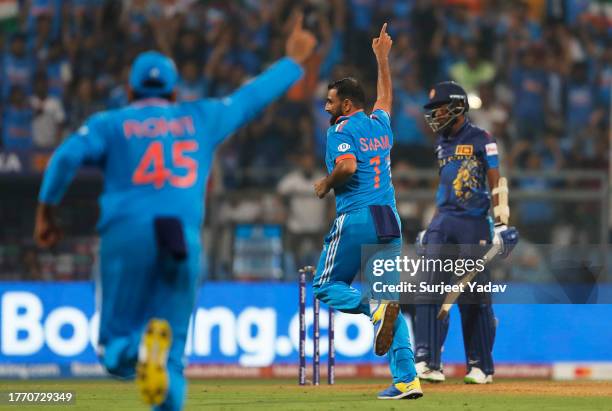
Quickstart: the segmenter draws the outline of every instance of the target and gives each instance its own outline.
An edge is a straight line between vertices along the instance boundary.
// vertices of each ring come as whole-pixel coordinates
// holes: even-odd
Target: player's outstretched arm
[[[222,123],[216,129],[218,143],[249,121],[262,110],[280,97],[294,84],[302,77],[303,73],[302,65],[311,54],[316,44],[316,38],[312,33],[302,27],[303,16],[299,12],[286,43],[286,57],[277,62],[261,74],[245,84],[232,94],[222,100],[222,110],[230,115],[223,117]]]
[[[392,103],[392,83],[388,59],[388,57],[392,44],[392,39],[386,31],[387,23],[384,23],[380,32],[379,37],[373,39],[372,44],[372,48],[376,57],[378,69],[377,88],[377,99],[373,110],[381,109],[391,115]]]
[[[57,207],[82,164],[87,161],[93,163],[98,161],[104,156],[105,146],[103,138],[92,133],[93,123],[85,126],[59,146],[51,158],[44,174],[38,199],[39,203],[37,209],[35,219],[34,239],[40,247],[50,247],[56,244],[61,238],[61,232],[55,218],[55,211]]]

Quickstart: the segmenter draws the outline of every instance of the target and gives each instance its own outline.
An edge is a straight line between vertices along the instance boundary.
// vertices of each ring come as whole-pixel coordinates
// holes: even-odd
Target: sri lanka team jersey
[[[59,203],[75,173],[82,164],[90,164],[102,168],[104,175],[104,189],[99,201],[101,212],[98,228],[101,233],[109,225],[126,221],[141,220],[148,221],[157,216],[179,216],[186,225],[201,224],[204,212],[205,189],[215,149],[221,142],[282,94],[302,76],[301,66],[289,58],[284,58],[231,95],[222,99],[206,99],[176,104],[160,99],[139,100],[121,109],[103,112],[93,116],[72,136],[65,141],[55,152],[46,171],[39,196],[39,202],[55,205]]]
[[[490,195],[488,189],[486,175],[488,170],[492,168],[498,168],[498,155],[496,142],[487,132],[473,125],[466,119],[465,123],[454,136],[449,138],[439,137],[436,150],[439,167],[439,185],[436,196],[437,207],[440,212],[455,215],[487,216],[490,205]]]
[[[395,210],[395,194],[391,179],[391,164],[390,153],[393,143],[393,134],[391,130],[389,116],[385,111],[378,109],[369,116],[362,111],[338,118],[335,125],[331,126],[327,132],[326,165],[330,175],[338,161],[348,158],[355,158],[357,165],[357,170],[343,186],[335,188],[336,208],[338,214],[347,212],[371,205],[391,205]]]

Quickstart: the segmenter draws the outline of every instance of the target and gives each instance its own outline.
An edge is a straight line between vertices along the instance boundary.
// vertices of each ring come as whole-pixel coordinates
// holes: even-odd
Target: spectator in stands
[[[190,61],[201,67],[205,64],[205,56],[206,50],[200,38],[195,31],[189,30],[185,30],[179,34],[178,40],[175,48],[173,54],[174,55],[176,64],[181,68],[186,62]]]
[[[93,82],[90,78],[84,77],[76,83],[76,93],[69,102],[68,107],[68,129],[72,130],[76,130],[82,125],[84,120],[91,115],[103,109],[95,94]]]
[[[206,96],[208,92],[208,84],[205,78],[200,73],[200,67],[194,60],[187,60],[181,68],[181,77],[177,86],[177,97],[178,101],[192,101],[200,99]]]
[[[410,22],[413,35],[413,43],[417,51],[419,61],[421,66],[419,72],[421,73],[423,82],[426,87],[433,85],[437,80],[437,75],[439,62],[438,58],[441,51],[441,41],[443,38],[443,29],[444,25],[441,20],[440,14],[436,4],[428,0],[416,0],[410,14]],[[451,37],[451,39],[456,39],[460,42],[460,37]],[[449,80],[445,73],[443,74],[444,80]]]
[[[6,100],[12,87],[21,87],[29,95],[31,88],[31,84],[33,68],[33,62],[27,50],[27,38],[25,33],[18,32],[12,35],[9,44],[9,49],[5,52],[2,62],[0,80],[2,84],[2,98]]]
[[[547,244],[550,240],[550,228],[554,223],[556,217],[554,205],[549,201],[541,199],[523,200],[517,204],[518,219],[520,223],[521,233],[524,233],[526,238],[537,244]],[[517,180],[517,187],[523,190],[536,194],[545,192],[551,188],[551,182],[543,178],[530,176],[528,177],[523,177]],[[526,155],[526,171],[537,172],[542,171],[542,162],[540,157],[537,152],[529,151]]]
[[[437,74],[434,81],[445,81],[450,79],[451,77],[450,71],[453,66],[461,61],[464,48],[464,43],[460,37],[445,37],[441,36],[436,39],[434,51],[437,61]],[[433,81],[429,84],[433,85]]]
[[[60,31],[60,26],[62,14],[62,0],[28,0],[21,3],[23,3],[27,16],[27,29],[28,33],[32,33],[36,32],[38,28],[37,25],[41,16],[45,16],[49,19],[50,25],[50,30],[53,36],[54,37],[59,35]]]
[[[598,92],[598,99],[600,107],[602,107],[603,112],[610,112],[611,106],[610,108],[612,85],[612,40],[609,40],[603,52],[601,60],[597,66],[596,89]]]
[[[49,47],[53,40],[51,16],[46,13],[38,16],[36,20],[35,36],[33,39],[32,49],[34,57],[38,61],[46,61],[48,57]]]
[[[115,75],[114,85],[111,89],[107,98],[106,103],[107,108],[118,108],[124,106],[128,103],[128,98],[127,91],[126,87],[128,83],[129,73],[129,65],[126,65],[121,68],[120,72]]]
[[[23,89],[19,87],[12,87],[10,91],[8,102],[3,109],[2,122],[3,148],[7,150],[21,149],[26,150],[32,148],[32,126],[33,112],[28,102],[28,99]]]
[[[324,176],[321,170],[317,169],[314,156],[307,151],[298,155],[296,162],[299,167],[293,170],[279,181],[277,188],[277,192],[284,197],[288,209],[287,228],[287,237],[289,248],[293,252],[298,266],[308,265],[310,261],[316,260],[316,255],[320,251],[318,246],[326,223],[326,213],[328,204],[317,199],[312,193],[314,183]]]
[[[473,23],[474,16],[470,15],[469,11],[466,5],[457,3],[451,5],[446,9],[448,10],[444,17],[446,33],[451,37],[459,37],[466,41],[471,42],[477,39],[478,36],[477,25]]]
[[[527,140],[534,141],[544,129],[546,114],[546,98],[548,86],[546,73],[542,66],[542,60],[540,56],[541,49],[532,47],[525,51],[518,66],[514,68],[511,74],[511,83],[513,94],[513,117],[516,136],[518,140]]]
[[[400,86],[394,93],[394,101],[395,105],[392,117],[392,123],[394,135],[394,154],[413,165],[426,166],[431,166],[431,161],[432,145],[428,137],[429,136],[422,112],[422,107],[428,100],[427,93],[420,85],[415,72],[408,72],[402,75],[402,82],[398,85]]]
[[[48,81],[45,74],[40,72],[35,75],[34,82],[34,93],[30,100],[30,104],[34,114],[32,126],[33,132],[33,140],[35,147],[39,148],[50,149],[54,148],[60,141],[62,132],[62,128],[65,118],[65,113],[62,101],[49,95],[48,90]]]
[[[39,71],[45,71],[49,82],[49,95],[57,98],[61,100],[64,98],[64,94],[66,87],[72,80],[72,67],[65,53],[61,41],[55,41],[49,45],[46,61],[40,65]]]
[[[390,57],[391,61],[390,67],[392,71],[392,75],[400,80],[404,73],[411,72],[416,72],[418,69],[418,56],[413,43],[413,37],[412,37],[406,33],[402,33],[394,40],[393,47],[394,51]],[[428,86],[424,85],[422,86],[426,87]]]
[[[468,43],[465,48],[465,58],[462,60],[453,64],[450,68],[450,78],[462,85],[468,93],[476,91],[480,85],[492,81],[495,75],[495,69],[492,63],[482,58],[475,43]]]
[[[578,133],[580,129],[588,125],[595,125],[597,121],[597,91],[589,78],[588,71],[588,67],[586,62],[582,62],[574,64],[567,87],[566,122],[566,131],[571,135]]]

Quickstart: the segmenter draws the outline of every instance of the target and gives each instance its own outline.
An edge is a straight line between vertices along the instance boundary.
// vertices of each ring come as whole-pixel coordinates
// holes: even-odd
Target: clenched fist
[[[314,184],[315,193],[320,199],[324,198],[331,189],[330,185],[329,185],[327,177],[323,177]]]

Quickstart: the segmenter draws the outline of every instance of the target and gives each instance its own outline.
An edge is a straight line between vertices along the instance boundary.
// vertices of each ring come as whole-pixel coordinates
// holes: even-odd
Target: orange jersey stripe
[[[349,158],[356,159],[355,155],[351,153],[347,153],[339,156],[335,159],[335,162],[336,164],[341,161]]]

